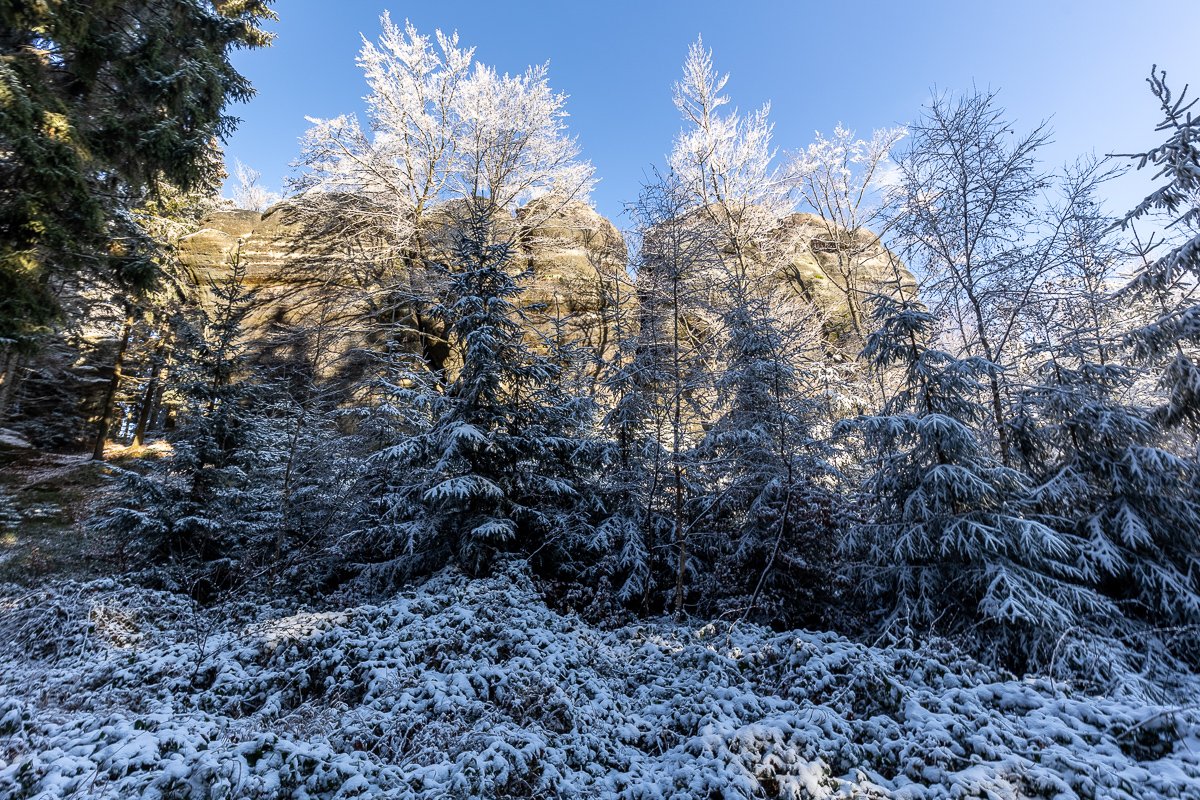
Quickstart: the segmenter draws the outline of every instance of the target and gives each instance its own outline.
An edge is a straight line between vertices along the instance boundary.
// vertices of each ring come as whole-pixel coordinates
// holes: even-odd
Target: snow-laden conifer
[[[847,425],[862,434],[872,459],[862,495],[869,517],[848,536],[847,546],[862,576],[895,617],[920,628],[952,633],[970,633],[976,646],[1021,661],[1048,653],[1056,636],[1102,603],[1080,583],[1087,576],[1080,563],[1082,543],[1069,533],[1056,530],[1048,518],[1035,513],[1029,476],[998,461],[993,444],[984,441],[989,411],[980,399],[986,396],[988,375],[997,367],[978,358],[957,358],[929,344],[935,317],[917,302],[904,300],[881,302],[879,330],[870,337],[863,355],[879,368],[897,366],[903,371],[901,389],[880,415],[860,417]]]
[[[840,515],[834,484],[835,472],[828,460],[833,452],[819,430],[820,399],[806,390],[797,352],[804,343],[805,318],[788,325],[773,315],[765,299],[755,294],[745,282],[731,278],[726,289],[728,308],[722,316],[726,336],[726,367],[715,382],[718,415],[699,444],[697,455],[705,481],[693,504],[707,565],[700,594],[710,599],[721,598],[726,605],[776,619],[811,618],[832,599],[837,583],[836,549]]]
[[[1111,228],[1094,199],[1094,168],[1075,180],[1062,224],[1067,233],[1055,306],[1046,320],[1040,362],[1022,393],[1014,427],[1025,461],[1038,480],[1036,495],[1039,508],[1059,520],[1054,524],[1085,541],[1079,562],[1091,583],[1114,603],[1107,616],[1078,632],[1076,649],[1092,649],[1097,635],[1124,635],[1133,652],[1157,657],[1190,650],[1191,631],[1200,618],[1200,592],[1195,576],[1200,574],[1200,521],[1194,461],[1171,450],[1172,436],[1163,432],[1143,371],[1132,361],[1124,334],[1144,311],[1126,295],[1109,290],[1124,260]],[[1121,647],[1116,642],[1105,641],[1112,658]]]
[[[562,370],[553,358],[538,349],[551,344],[535,335],[516,301],[528,272],[514,273],[512,241],[496,234],[498,223],[489,204],[483,202],[460,206],[459,216],[447,230],[451,252],[437,267],[445,273],[445,293],[432,311],[443,323],[452,349],[462,364],[449,375],[437,376],[419,368],[397,377],[391,390],[405,411],[408,431],[369,460],[366,479],[370,495],[367,520],[386,559],[379,568],[407,576],[454,562],[473,573],[487,572],[499,553],[507,552],[554,561],[580,544],[584,526],[579,476],[589,467],[590,450],[583,432],[590,409],[587,402],[567,395],[557,381]]]
[[[277,387],[254,364],[244,325],[256,298],[246,284],[246,266],[237,251],[231,258],[228,277],[212,284],[213,308],[192,318],[174,320],[179,353],[171,381],[178,400],[176,429],[168,437],[170,452],[159,461],[150,461],[139,471],[126,472],[126,493],[104,518],[101,526],[139,547],[182,561],[232,560],[250,566],[275,546],[281,511],[280,481],[285,467],[287,436],[280,418],[288,413]]]
[[[1187,100],[1187,87],[1176,96],[1167,85],[1165,71],[1153,70],[1148,81],[1164,115],[1156,130],[1168,133],[1167,139],[1157,147],[1135,156],[1138,168],[1153,166],[1162,184],[1123,217],[1124,227],[1141,221],[1164,226],[1164,238],[1156,242],[1151,235],[1142,248],[1143,264],[1124,290],[1127,295],[1147,298],[1160,310],[1155,319],[1133,332],[1136,356],[1163,369],[1162,380],[1168,396],[1158,414],[1167,425],[1187,424],[1193,431],[1200,429],[1200,367],[1196,350],[1200,342],[1200,306],[1195,299],[1195,289],[1200,276],[1200,118],[1194,117],[1195,100]]]

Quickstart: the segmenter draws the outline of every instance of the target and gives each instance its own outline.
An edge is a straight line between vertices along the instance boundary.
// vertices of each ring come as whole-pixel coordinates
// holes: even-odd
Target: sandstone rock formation
[[[360,243],[342,242],[325,233],[312,235],[286,201],[262,213],[242,210],[219,211],[204,219],[202,229],[178,241],[178,258],[197,291],[198,302],[211,311],[215,301],[210,287],[228,278],[234,257],[246,268],[245,286],[255,292],[255,307],[247,322],[249,336],[264,344],[281,331],[332,321],[343,341],[342,353],[363,342],[345,329],[355,318],[370,314],[371,275],[357,271],[365,260]],[[626,250],[619,230],[583,202],[569,202],[557,209],[540,208],[537,201],[521,209],[514,220],[518,250],[514,263],[533,272],[522,301],[532,317],[546,321],[542,327],[596,349],[599,355],[614,345],[607,336],[605,283],[625,268]]]
[[[732,220],[719,205],[693,209],[681,217],[656,225],[646,234],[640,266],[651,279],[643,283],[652,288],[659,269],[667,282],[656,291],[666,292],[672,281],[678,281],[683,294],[683,309],[693,336],[718,327],[728,297],[729,278],[744,275],[749,292],[768,302],[776,318],[787,317],[812,332],[817,350],[854,360],[873,324],[869,318],[880,297],[915,296],[916,279],[873,233],[865,229],[847,230],[810,213],[792,213],[780,219],[755,206],[740,210]],[[734,237],[740,237],[741,244],[735,250]]]
[[[794,213],[783,219],[773,234],[781,250],[783,266],[771,277],[771,283],[800,292],[823,312],[828,335],[835,338],[866,326],[859,317],[869,310],[872,297],[878,295],[896,296],[900,291],[909,297],[915,296],[916,282],[912,275],[872,232],[863,229],[849,231],[831,226],[816,214]]]
[[[368,333],[354,329],[356,320],[370,314],[370,283],[378,278],[359,270],[368,259],[354,244],[330,233],[310,236],[287,201],[262,213],[243,210],[219,211],[204,219],[203,229],[179,241],[178,257],[198,291],[199,302],[211,308],[213,296],[206,288],[228,276],[232,257],[239,257],[246,270],[246,285],[256,291],[256,306],[248,321],[249,335],[265,343],[281,330],[310,327],[319,322],[331,324],[342,343],[334,348],[341,356],[364,343]],[[513,222],[518,248],[517,265],[532,272],[522,301],[543,333],[565,337],[600,357],[613,351],[612,321],[627,263],[626,243],[617,228],[584,202],[572,201],[554,210],[536,200],[518,211]],[[878,293],[895,294],[898,279],[907,291],[913,289],[913,279],[870,232],[834,232],[815,214],[792,214],[773,233],[783,257],[761,276],[766,291],[802,298],[821,311],[830,338],[844,334],[865,311],[847,298]],[[320,371],[330,374],[337,370],[329,364]]]

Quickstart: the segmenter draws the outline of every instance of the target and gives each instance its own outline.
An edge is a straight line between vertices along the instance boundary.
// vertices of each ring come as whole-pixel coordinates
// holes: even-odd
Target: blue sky
[[[1020,130],[1048,117],[1056,136],[1044,155],[1054,165],[1087,153],[1127,152],[1156,143],[1157,109],[1144,81],[1153,62],[1166,69],[1177,87],[1190,80],[1200,91],[1200,0],[1040,0],[894,0],[759,2],[752,0],[553,2],[438,0],[415,3],[356,0],[278,0],[277,42],[271,49],[236,54],[235,64],[257,86],[257,98],[232,110],[243,122],[227,144],[228,161],[240,160],[260,171],[268,188],[280,189],[299,151],[297,140],[308,126],[304,116],[329,117],[361,110],[365,85],[355,62],[362,35],[376,37],[380,12],[389,9],[397,22],[410,18],[420,31],[457,30],[464,44],[476,46],[476,58],[509,72],[549,60],[551,85],[568,96],[569,125],[601,180],[592,198],[598,209],[621,225],[624,204],[635,199],[651,165],[662,163],[680,126],[670,94],[688,45],[701,33],[720,70],[732,74],[727,90],[739,107],[749,110],[771,100],[777,145],[784,151],[805,146],[815,130],[830,131],[839,120],[865,136],[871,128],[906,123],[916,117],[932,90],[995,89]],[[1111,210],[1124,210],[1149,186],[1145,175],[1123,179],[1109,188]]]

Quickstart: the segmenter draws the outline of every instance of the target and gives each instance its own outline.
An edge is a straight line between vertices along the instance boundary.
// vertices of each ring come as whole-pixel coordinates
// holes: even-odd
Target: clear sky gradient
[[[751,0],[556,2],[429,0],[419,3],[358,0],[278,0],[277,42],[271,49],[236,54],[235,64],[257,87],[258,97],[233,109],[243,121],[226,146],[229,163],[239,159],[262,173],[266,187],[281,190],[299,152],[298,140],[308,125],[304,116],[329,117],[362,110],[366,87],[355,61],[362,35],[377,37],[380,13],[389,9],[397,23],[410,18],[421,32],[458,30],[463,44],[476,46],[476,58],[511,73],[549,60],[551,86],[568,95],[569,125],[601,180],[592,198],[597,208],[624,228],[623,205],[635,199],[651,165],[663,163],[680,124],[670,96],[688,45],[701,33],[720,70],[732,74],[727,90],[736,105],[748,111],[770,100],[777,144],[783,150],[805,147],[815,130],[830,131],[839,120],[865,137],[873,127],[909,123],[934,91],[994,87],[1020,130],[1049,117],[1056,136],[1045,154],[1052,165],[1089,153],[1129,152],[1159,141],[1153,129],[1160,117],[1144,80],[1153,62],[1166,69],[1175,87],[1189,81],[1200,91],[1200,0],[899,0],[758,2]],[[1133,176],[1110,187],[1110,211],[1122,211],[1149,186],[1146,176]]]

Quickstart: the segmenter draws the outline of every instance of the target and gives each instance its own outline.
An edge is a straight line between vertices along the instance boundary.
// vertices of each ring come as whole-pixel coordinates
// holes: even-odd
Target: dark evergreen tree
[[[1148,81],[1165,117],[1156,130],[1168,132],[1168,139],[1156,148],[1134,156],[1140,169],[1150,165],[1157,169],[1154,178],[1166,181],[1125,216],[1122,223],[1126,227],[1143,220],[1162,224],[1170,238],[1165,242],[1146,242],[1143,251],[1144,264],[1125,288],[1127,296],[1146,298],[1158,311],[1157,318],[1135,331],[1132,336],[1136,355],[1143,361],[1162,366],[1166,401],[1158,413],[1163,424],[1188,426],[1194,435],[1200,435],[1200,365],[1196,349],[1200,342],[1200,305],[1195,302],[1195,287],[1200,275],[1200,120],[1194,116],[1195,100],[1188,101],[1186,88],[1177,97],[1166,84],[1166,73],[1154,67]],[[1166,253],[1153,255],[1160,245],[1166,245]]]
[[[830,446],[816,434],[820,400],[805,393],[794,347],[795,331],[785,331],[761,297],[755,296],[745,281],[733,280],[723,319],[727,336],[727,368],[715,383],[719,414],[698,447],[697,457],[705,475],[704,486],[695,501],[694,513],[705,545],[702,585],[708,615],[724,614],[732,607],[781,623],[813,622],[835,602],[841,569],[836,560],[840,518]]]
[[[235,120],[224,111],[228,102],[248,99],[253,89],[228,60],[232,48],[266,46],[270,38],[257,25],[272,16],[268,0],[69,0],[52,3],[0,2],[0,90],[5,102],[0,118],[0,341],[9,347],[31,347],[58,313],[61,285],[83,273],[129,286],[146,286],[156,274],[139,241],[145,240],[127,212],[161,181],[189,190],[214,187],[222,171],[215,144],[232,130]]]
[[[1125,296],[1113,296],[1108,287],[1124,262],[1109,221],[1101,215],[1089,192],[1077,193],[1063,222],[1067,237],[1058,311],[1047,323],[1043,359],[1021,396],[1014,427],[1025,460],[1038,482],[1037,501],[1043,512],[1059,520],[1055,525],[1085,541],[1080,564],[1100,592],[1114,602],[1118,614],[1081,632],[1080,640],[1101,634],[1125,636],[1126,644],[1153,658],[1195,649],[1193,636],[1172,636],[1200,622],[1200,510],[1195,462],[1172,451],[1160,423],[1162,419],[1141,389],[1143,371],[1132,362],[1123,334],[1141,310]]]
[[[268,555],[278,555],[276,546],[284,498],[280,488],[287,461],[287,420],[293,409],[266,373],[255,366],[243,324],[256,299],[245,283],[245,266],[236,252],[231,260],[229,277],[211,287],[216,307],[195,321],[177,319],[174,333],[178,355],[171,384],[178,397],[177,426],[168,438],[171,454],[141,471],[128,471],[126,496],[104,517],[103,527],[147,548],[149,557],[196,563],[222,561],[243,575]],[[223,580],[231,580],[234,573],[222,567]]]

